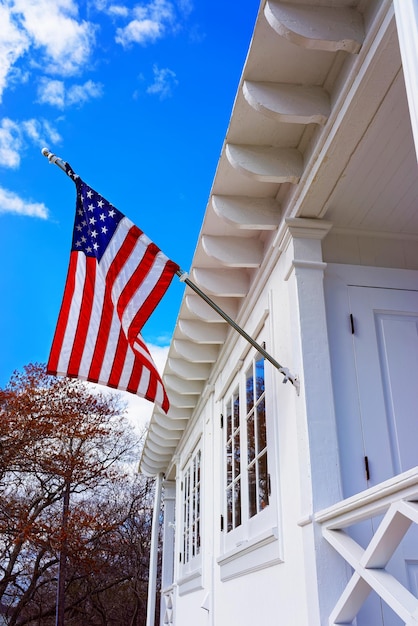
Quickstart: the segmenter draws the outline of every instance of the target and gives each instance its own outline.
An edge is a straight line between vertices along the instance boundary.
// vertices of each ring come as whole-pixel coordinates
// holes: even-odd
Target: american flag
[[[47,373],[79,378],[134,393],[158,404],[167,413],[169,406],[168,397],[150,353],[140,333],[145,323],[165,293],[179,266],[167,258],[155,244],[123,214],[78,177],[67,164],[67,174],[74,180],[77,190],[76,212],[68,272],[60,311],[47,367]]]

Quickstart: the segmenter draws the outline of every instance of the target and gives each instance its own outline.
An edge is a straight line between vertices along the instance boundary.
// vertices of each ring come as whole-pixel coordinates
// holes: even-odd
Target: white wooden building
[[[353,623],[362,626],[418,625],[418,178],[416,148],[418,137],[418,0],[262,0],[194,255],[189,278],[297,380],[283,384],[287,377],[186,285],[163,376],[172,405],[168,415],[154,409],[139,471],[157,478],[164,502],[163,570],[161,624],[180,626],[215,626],[277,624],[281,626],[312,626]]]

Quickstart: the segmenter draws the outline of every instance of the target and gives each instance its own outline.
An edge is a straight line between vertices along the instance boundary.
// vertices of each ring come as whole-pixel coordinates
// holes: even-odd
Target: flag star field
[[[100,254],[121,215],[129,218],[164,253],[184,270],[189,270],[258,11],[260,0],[146,0],[142,2],[101,0],[0,0],[0,387],[5,387],[13,372],[32,362],[47,364],[65,287],[70,252],[82,241],[87,254]],[[166,293],[140,332],[161,372],[185,287],[174,277]],[[112,227],[108,206],[94,208],[92,217],[97,222],[84,225],[81,220],[81,239],[73,232],[76,195],[74,182],[40,153],[44,147],[70,163],[75,172],[115,208]],[[85,231],[90,226],[90,243]]]
[[[100,260],[118,225],[123,216],[123,214],[110,204],[99,194],[85,185],[83,185],[83,190],[76,211],[72,246],[71,250],[84,252],[88,256],[92,256]]]

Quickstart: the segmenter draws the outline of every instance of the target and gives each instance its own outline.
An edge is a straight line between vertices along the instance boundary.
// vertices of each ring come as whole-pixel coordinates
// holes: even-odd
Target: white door
[[[357,286],[349,286],[346,301],[348,322],[343,330],[336,331],[334,322],[331,326],[330,340],[333,363],[336,405],[344,496],[348,497],[418,465],[418,291]],[[407,586],[414,587],[418,565],[418,535],[411,534],[399,554],[390,565],[391,572]],[[357,625],[392,626],[403,624],[376,596],[370,596],[357,617]],[[358,525],[350,534],[360,543],[367,545],[380,519]]]
[[[349,305],[353,323],[352,337],[359,402],[359,409],[363,440],[367,486],[372,486],[418,465],[418,291],[411,291],[350,286],[349,291]]]

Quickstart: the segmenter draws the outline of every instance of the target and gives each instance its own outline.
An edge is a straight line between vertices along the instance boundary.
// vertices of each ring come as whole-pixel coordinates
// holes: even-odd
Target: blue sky
[[[72,181],[40,154],[44,146],[71,164],[76,173],[135,222],[168,256],[187,271],[190,266],[255,21],[260,0],[156,0],[141,2],[113,2],[106,0],[0,0],[0,388],[6,385],[13,371],[31,362],[47,362],[66,277],[74,214],[75,190]],[[144,337],[159,359],[163,358],[175,324],[185,286],[175,277],[170,289],[144,328]]]

